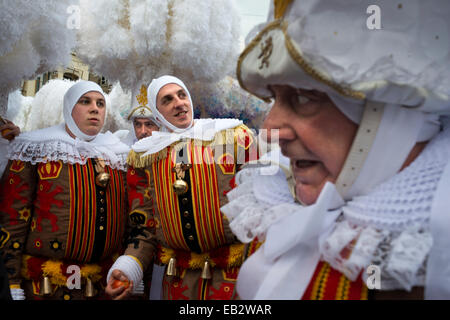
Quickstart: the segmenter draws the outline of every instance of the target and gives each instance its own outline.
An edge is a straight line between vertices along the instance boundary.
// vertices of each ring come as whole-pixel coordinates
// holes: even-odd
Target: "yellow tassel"
[[[161,263],[166,264],[168,264],[170,260],[175,254],[174,250],[169,248],[163,247],[161,248],[160,259]]]
[[[42,271],[44,275],[49,275],[51,278],[51,282],[56,285],[59,286],[65,286],[66,284],[67,279],[61,272],[61,268],[62,262],[51,260],[49,260],[42,264]]]
[[[202,254],[194,253],[196,252],[191,252],[191,254],[189,262],[189,267],[192,269],[201,269],[203,266],[205,260],[209,258],[208,257],[206,253]]]
[[[84,278],[88,279],[89,278],[92,282],[96,282],[100,280],[102,276],[101,275],[101,267],[97,265],[91,264],[87,265],[85,265],[81,268],[80,273],[81,273],[81,277]]]
[[[234,245],[230,245],[229,258],[229,267],[236,267],[241,265],[243,261],[242,260],[244,255],[243,252],[245,245],[241,244],[232,244]]]

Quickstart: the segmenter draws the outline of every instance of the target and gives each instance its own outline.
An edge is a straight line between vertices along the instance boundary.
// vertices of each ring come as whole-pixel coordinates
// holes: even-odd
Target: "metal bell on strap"
[[[202,280],[203,279],[210,279],[212,278],[211,274],[211,270],[209,261],[207,258],[204,263],[201,275]]]
[[[52,285],[48,276],[44,276],[42,282],[41,281],[41,286],[40,291],[41,295],[46,296],[53,294],[52,293]]]
[[[168,264],[167,268],[166,275],[171,276],[176,276],[178,275],[176,265],[176,259],[175,257],[171,257]]]
[[[105,172],[104,172],[97,174],[95,181],[97,185],[101,187],[106,188],[111,178],[110,174]]]
[[[96,291],[93,284],[92,280],[89,278],[87,278],[86,281],[85,293],[85,297],[90,298],[90,297],[94,297],[96,293]]]

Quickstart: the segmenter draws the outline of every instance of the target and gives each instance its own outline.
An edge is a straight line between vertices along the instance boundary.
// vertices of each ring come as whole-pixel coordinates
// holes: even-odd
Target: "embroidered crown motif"
[[[136,96],[136,98],[139,104],[139,106],[147,106],[148,103],[147,90],[145,85],[142,85],[140,89],[140,94]]]
[[[38,173],[41,180],[53,179],[58,178],[62,168],[62,162],[63,161],[59,160],[58,161],[54,161],[46,163],[42,163],[38,165]]]
[[[234,158],[231,154],[227,153],[225,153],[218,159],[218,163],[221,170],[223,174],[227,175],[230,174],[234,174],[235,172],[235,167]]]
[[[25,163],[23,161],[19,160],[14,160],[11,165],[10,170],[10,171],[18,173],[22,171],[24,169],[25,165]]]

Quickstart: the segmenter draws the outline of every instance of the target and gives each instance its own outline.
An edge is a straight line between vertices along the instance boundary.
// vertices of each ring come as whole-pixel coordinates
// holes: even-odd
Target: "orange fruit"
[[[127,281],[114,280],[112,284],[112,288],[115,289],[121,286],[123,286],[125,289],[129,287],[130,283],[131,282]]]

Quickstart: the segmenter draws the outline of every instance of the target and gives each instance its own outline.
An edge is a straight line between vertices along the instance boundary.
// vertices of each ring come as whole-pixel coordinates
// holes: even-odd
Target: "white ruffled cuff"
[[[141,266],[138,262],[136,258],[128,255],[121,255],[115,262],[110,269],[107,276],[107,281],[108,283],[110,278],[113,270],[117,269],[124,273],[128,280],[133,281],[134,286],[133,290],[133,294],[143,294],[143,271]]]
[[[19,288],[12,288],[10,289],[11,293],[11,296],[13,300],[25,300],[25,297],[24,290]]]

